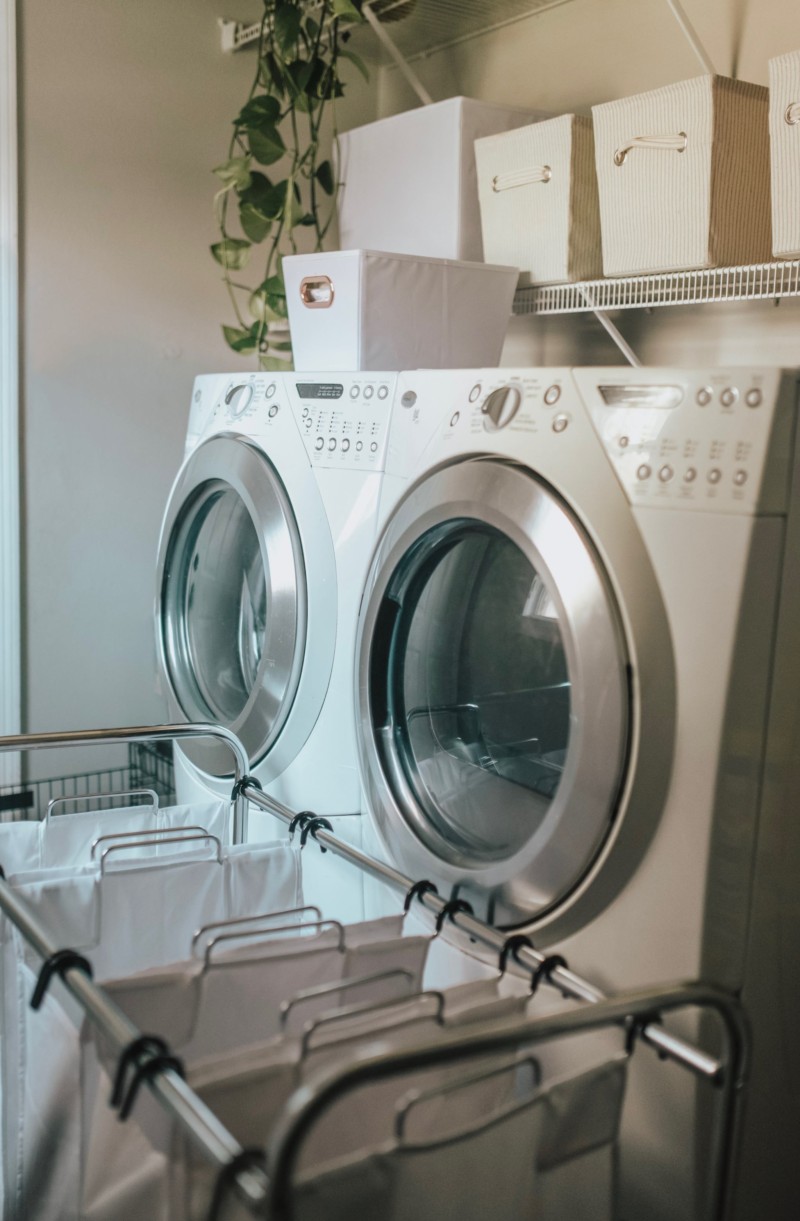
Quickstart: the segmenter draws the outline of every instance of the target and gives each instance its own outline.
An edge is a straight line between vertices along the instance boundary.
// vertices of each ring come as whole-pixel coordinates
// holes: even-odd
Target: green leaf
[[[259,68],[259,76],[261,83],[268,89],[272,87],[280,97],[286,92],[286,85],[285,76],[280,62],[272,52],[269,52],[262,57]]]
[[[292,352],[292,345],[291,340],[279,341],[269,340],[269,351],[281,351]]]
[[[315,42],[320,29],[319,24],[310,16],[305,17],[305,28],[308,39],[312,42]]]
[[[281,297],[285,298],[286,294],[284,281],[282,275],[274,274],[267,279],[260,285],[260,289],[266,293],[274,297]]]
[[[226,238],[210,247],[212,255],[219,264],[229,270],[240,270],[247,264],[251,242],[242,239]]]
[[[295,45],[300,31],[302,16],[299,8],[294,3],[280,3],[275,7],[274,22],[274,33],[277,44],[286,55]]]
[[[357,55],[354,52],[340,48],[338,52],[340,58],[344,58],[352,62],[361,74],[365,81],[369,82],[369,71],[363,60]]]
[[[332,10],[334,17],[359,23],[364,20],[361,14],[352,2],[352,0],[332,0]]]
[[[333,195],[335,188],[335,181],[332,166],[330,160],[324,160],[316,169],[315,176],[320,186],[325,193],[329,195]]]
[[[240,193],[240,201],[254,206],[262,215],[271,220],[276,219],[282,211],[285,197],[286,183],[285,179],[274,186],[266,176],[257,171],[252,174],[253,180],[250,187],[245,191]]]
[[[264,127],[272,127],[278,122],[281,112],[280,104],[277,98],[267,95],[263,95],[249,101],[242,109],[234,122],[236,126],[257,129]]]
[[[282,139],[276,128],[272,127],[248,131],[248,140],[251,152],[257,161],[264,165],[270,165],[281,159],[286,150]]]
[[[222,329],[226,342],[231,349],[241,354],[254,354],[258,348],[258,335],[261,326],[257,323],[248,330],[223,325]]]
[[[250,161],[250,156],[244,156],[231,159],[221,165],[214,168],[213,173],[229,187],[234,187],[238,190],[246,189],[251,184]]]
[[[288,179],[283,211],[284,221],[287,228],[292,228],[299,224],[304,213],[298,195],[297,185]]]
[[[315,216],[311,213],[304,213],[296,223],[302,226],[309,227],[314,226],[316,222]]]
[[[262,242],[270,231],[272,223],[271,217],[265,215],[254,204],[246,202],[240,202],[239,216],[242,229],[246,236],[255,244]]]
[[[290,371],[292,367],[291,357],[284,361],[271,356],[259,356],[259,366],[261,370],[275,372]]]

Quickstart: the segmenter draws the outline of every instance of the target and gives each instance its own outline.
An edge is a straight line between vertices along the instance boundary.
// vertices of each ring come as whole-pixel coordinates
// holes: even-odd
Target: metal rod
[[[580,290],[584,300],[623,355],[633,367],[641,367],[641,362],[631,347],[606,312],[598,308],[595,304],[592,294],[586,285],[581,285]]]
[[[423,105],[429,105],[433,103],[433,99],[417,75],[406,60],[385,28],[373,12],[370,3],[364,3],[361,12],[373,30],[375,34],[405,78]]]
[[[719,1060],[666,1031],[652,1022],[642,1032],[642,1039],[660,1053],[680,1063],[702,1078],[716,1082],[723,1068]],[[356,865],[371,876],[405,894],[413,884],[413,880],[392,867],[366,854],[327,831],[319,830],[313,833],[314,839],[332,852]],[[557,967],[546,977],[548,984],[575,999],[595,1006],[605,1000],[604,993],[568,969]],[[451,916],[451,923],[478,942],[500,953],[507,938],[507,934],[486,924],[474,916],[460,912]],[[291,810],[275,799],[252,786],[244,784],[245,797],[288,824],[294,816]],[[547,955],[523,946],[514,956],[518,964],[532,973],[540,967]],[[446,899],[426,891],[417,901],[437,916],[446,907]]]
[[[221,1169],[242,1152],[241,1146],[179,1075],[172,1070],[162,1070],[145,1081],[148,1087],[164,1108],[182,1127],[201,1153],[213,1164]],[[79,967],[65,969],[61,977],[65,987],[79,1004],[91,1022],[120,1055],[140,1034],[139,1030],[102,990]],[[50,935],[24,901],[4,878],[0,877],[0,908],[19,930],[25,939],[43,959],[48,959],[61,948],[52,941]],[[260,1207],[265,1199],[267,1178],[254,1170],[240,1175],[238,1185],[249,1205]]]
[[[247,831],[248,804],[241,790],[241,783],[249,774],[249,758],[239,739],[227,728],[209,723],[189,723],[185,724],[168,724],[150,727],[142,726],[91,730],[48,732],[0,737],[0,753],[44,749],[55,747],[90,746],[111,742],[130,743],[203,738],[211,738],[221,741],[232,753],[234,764],[234,814],[233,843],[245,842]]]
[[[716,69],[702,42],[688,18],[679,0],[666,0],[679,25],[706,73],[716,75]]]
[[[271,1141],[270,1216],[285,1221],[291,1216],[291,1185],[302,1142],[314,1122],[337,1099],[357,1085],[417,1069],[451,1063],[473,1056],[495,1053],[626,1022],[630,1019],[687,1007],[711,1009],[721,1017],[726,1043],[726,1070],[722,1077],[724,1133],[717,1168],[717,1216],[723,1218],[732,1174],[738,1103],[746,1080],[750,1056],[750,1035],[743,1009],[735,997],[719,989],[698,984],[675,984],[661,989],[638,992],[547,1017],[516,1019],[503,1024],[488,1022],[400,1049],[378,1040],[362,1049],[346,1067],[329,1067],[309,1077],[288,1102]]]

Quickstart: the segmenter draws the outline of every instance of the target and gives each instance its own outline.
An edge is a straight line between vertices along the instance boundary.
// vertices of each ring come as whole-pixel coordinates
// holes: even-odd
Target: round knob
[[[254,394],[253,386],[249,384],[240,384],[229,389],[225,397],[225,402],[228,408],[228,414],[231,419],[238,419],[243,415],[249,406]]]
[[[520,390],[514,386],[505,386],[491,392],[486,398],[481,408],[484,419],[484,428],[488,431],[497,431],[507,426],[515,416],[521,403],[522,397]]]

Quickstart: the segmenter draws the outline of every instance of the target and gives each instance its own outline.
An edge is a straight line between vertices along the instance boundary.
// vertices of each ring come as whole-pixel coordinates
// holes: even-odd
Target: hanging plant
[[[367,80],[367,67],[346,45],[350,29],[363,21],[358,0],[302,0],[264,0],[256,72],[245,104],[235,119],[227,160],[213,171],[223,184],[214,199],[221,238],[211,246],[211,253],[222,269],[236,324],[223,326],[224,337],[235,353],[257,356],[261,369],[291,369],[291,346],[281,260],[284,253],[296,253],[298,228],[312,230],[315,250],[321,250],[335,213],[339,183],[333,161],[324,154],[321,135],[326,117],[331,113],[334,142],[336,137],[335,102],[345,92],[340,76],[341,60],[350,60]],[[247,285],[239,274],[254,265],[259,246],[266,251],[255,283]],[[280,174],[266,172],[280,164]]]

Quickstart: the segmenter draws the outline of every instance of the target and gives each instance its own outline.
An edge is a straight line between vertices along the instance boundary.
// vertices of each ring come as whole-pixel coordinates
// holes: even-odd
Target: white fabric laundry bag
[[[9,879],[45,927],[66,947],[79,951],[91,961],[95,982],[179,959],[188,953],[194,932],[204,924],[274,908],[294,908],[303,904],[299,851],[285,845],[221,849],[220,844],[201,839],[189,845],[188,837],[181,843],[162,847],[151,861],[125,859],[138,841],[127,842],[125,850],[107,859],[104,872],[97,866],[17,875]],[[2,923],[4,1002],[2,1054],[4,1131],[5,1221],[72,1221],[76,1219],[80,1140],[80,1011],[59,981],[54,981],[38,1013],[30,1010],[29,1001],[41,963],[8,921]]]
[[[232,813],[229,801],[158,808],[152,804],[120,808],[48,815],[43,819],[0,824],[0,862],[7,875],[52,868],[62,869],[83,866],[98,858],[111,841],[105,837],[151,832],[158,832],[190,826],[201,827],[227,845],[231,838]],[[139,850],[138,855],[148,853],[146,847]],[[128,850],[128,860],[135,850]]]
[[[581,1074],[554,1082],[524,1099],[509,1098],[500,1109],[488,1107],[482,1092],[470,1099],[471,1085],[446,1090],[447,1107],[437,1106],[425,1117],[424,1110],[436,1097],[424,1097],[415,1101],[417,1128],[375,1152],[299,1177],[292,1214],[296,1221],[351,1221],[351,1217],[380,1217],[382,1221],[416,1221],[421,1215],[443,1221],[563,1221],[572,1217],[585,1221],[612,1221],[614,1214],[614,1176],[620,1112],[624,1095],[627,1058],[621,1057]],[[476,1085],[481,1092],[487,1084],[479,1078]]]
[[[341,927],[330,921],[308,923],[306,936],[280,936],[291,928],[290,919],[281,916],[272,930],[257,921],[251,937],[268,939],[248,949],[213,957],[211,939],[201,959],[107,984],[108,993],[142,1030],[157,1031],[183,1061],[190,1080],[198,1060],[245,1049],[275,1037],[292,1021],[305,1023],[340,1005],[386,1002],[420,990],[429,937],[402,937],[402,916]],[[87,1022],[83,1031],[82,1079],[83,1135],[81,1216],[93,1219],[146,1215],[169,1217],[168,1177],[163,1149],[163,1117],[142,1099],[130,1120],[121,1126],[107,1108],[114,1065]],[[282,1023],[281,1001],[299,998]],[[236,928],[221,935],[237,938]],[[103,1067],[97,1062],[100,1049]]]

